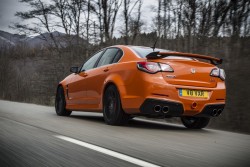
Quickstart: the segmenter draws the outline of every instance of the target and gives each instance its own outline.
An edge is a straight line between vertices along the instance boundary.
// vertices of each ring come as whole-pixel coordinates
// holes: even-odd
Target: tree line
[[[144,0],[54,0],[50,1],[38,0],[21,0],[20,2],[30,5],[30,10],[23,12],[17,12],[16,16],[24,20],[36,20],[31,24],[16,23],[11,27],[25,33],[37,33],[42,34],[46,32],[50,33],[50,38],[54,41],[54,46],[58,47],[58,44],[51,32],[59,30],[68,35],[72,35],[77,39],[81,38],[87,41],[83,47],[88,50],[89,43],[102,44],[113,40],[115,33],[124,38],[124,44],[136,44],[136,39],[140,33],[145,33],[144,29],[148,29],[148,32],[156,32],[158,37],[162,39],[174,39],[184,37],[188,39],[188,48],[191,48],[192,42],[192,38],[197,38],[201,39],[209,37],[217,37],[226,36],[236,39],[243,36],[245,37],[250,35],[250,19],[249,15],[250,9],[250,0],[206,0],[202,1],[198,0],[155,0],[155,5],[147,6],[143,6]],[[149,9],[150,13],[143,13],[142,7]],[[151,17],[151,20],[143,20],[141,16]],[[118,27],[117,22],[123,26]],[[79,39],[78,44],[82,45]]]

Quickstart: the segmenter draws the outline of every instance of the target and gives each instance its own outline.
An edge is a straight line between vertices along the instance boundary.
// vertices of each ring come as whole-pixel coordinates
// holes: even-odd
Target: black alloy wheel
[[[55,102],[55,108],[57,115],[62,116],[68,116],[70,115],[72,111],[66,110],[66,103],[64,93],[63,87],[61,86],[59,86],[57,90],[57,92]]]
[[[122,108],[120,97],[119,93],[115,85],[110,85],[105,91],[103,102],[103,113],[105,122],[110,125],[121,125],[126,124],[129,118],[129,115],[124,112]]]

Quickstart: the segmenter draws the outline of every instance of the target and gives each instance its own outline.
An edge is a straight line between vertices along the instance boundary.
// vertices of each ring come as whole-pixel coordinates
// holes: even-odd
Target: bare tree
[[[182,15],[183,17],[182,13],[183,5],[183,1],[181,0],[179,1],[178,1],[176,5],[177,7],[177,19],[178,17],[177,23],[178,21],[177,26],[177,36],[179,37],[181,35],[181,31],[182,19]]]
[[[192,37],[196,35],[196,20],[197,8],[197,4],[196,0],[185,0],[184,6],[185,6],[184,10],[183,11],[183,26],[185,34],[186,35],[187,35],[188,40],[187,44],[187,48],[189,52],[191,51]]]
[[[87,47],[86,51],[87,49],[86,54],[87,58],[89,55],[89,39],[90,33],[89,35],[90,29],[90,19],[91,5],[90,0],[88,0],[87,3],[87,11],[86,26],[86,37],[87,43],[86,41],[87,44],[86,49]]]
[[[69,35],[71,34],[72,28],[72,18],[70,16],[68,2],[67,0],[53,0],[54,4],[54,9],[52,13],[53,14],[60,19],[60,22],[57,24],[55,25],[57,26],[64,29],[64,32]]]
[[[50,17],[51,12],[54,8],[54,6],[45,3],[40,0],[22,0],[19,2],[26,3],[32,8],[32,9],[26,12],[16,12],[16,14],[15,15],[24,20],[29,20],[34,19],[38,22],[37,23],[33,23],[33,25],[31,26],[23,24],[17,23],[14,26],[14,28],[16,28],[22,31],[26,32],[37,33],[41,34],[44,38],[44,40],[50,40],[45,36],[44,36],[42,32],[45,30],[49,33],[50,38],[53,42],[53,43],[57,49],[58,48],[58,44],[55,39],[53,34],[50,32],[52,32],[52,28],[53,26],[51,25],[49,15]]]
[[[209,37],[210,35],[211,30],[212,26],[212,7],[211,0],[208,0],[208,2],[202,2],[202,0],[199,4],[199,10],[198,8],[200,15],[199,20],[199,24],[197,28],[198,28],[197,34],[200,38]]]
[[[99,33],[101,45],[104,41],[104,35],[103,31],[104,33],[103,18],[103,14],[102,9],[103,11],[102,6],[102,0],[98,0],[94,3],[96,3],[95,7],[95,11],[94,9],[96,16],[97,14],[98,22],[99,24],[97,25],[96,23],[94,27],[99,27]]]
[[[99,26],[100,40],[102,44],[104,41],[109,41],[113,36],[116,20],[119,9],[122,3],[122,1],[120,0],[95,0],[94,3],[94,11],[97,17],[99,25],[98,24],[98,28]]]
[[[214,7],[213,22],[213,36],[218,36],[219,33],[222,26],[222,25],[226,23],[226,18],[228,14],[228,12],[231,7],[231,3],[227,3],[229,2],[226,0],[218,0],[220,1],[216,1],[215,0],[214,5],[213,9]]]
[[[107,41],[109,41],[113,36],[114,29],[116,20],[117,14],[122,3],[122,1],[116,0],[102,0],[102,6],[103,18],[103,23],[105,39]]]
[[[136,18],[131,20],[132,24],[131,23],[132,27],[131,25],[132,38],[132,42],[130,43],[134,44],[137,36],[141,33],[141,28],[143,24],[141,20],[141,14],[142,0],[137,1],[139,2],[137,12],[137,16]]]
[[[162,23],[161,19],[162,21],[161,16],[161,8],[162,0],[158,0],[158,4],[157,15],[157,30],[159,38],[161,35],[161,21]]]
[[[79,46],[80,31],[81,17],[84,4],[86,4],[86,1],[84,0],[71,0],[68,5],[69,7],[70,12],[71,16],[69,17],[71,17],[73,21],[72,20],[73,25],[73,29],[76,35],[77,39],[77,43]]]
[[[129,25],[132,21],[131,22],[132,18],[131,14],[138,3],[139,3],[138,9],[141,10],[141,6],[142,4],[141,0],[131,1],[133,0],[124,0],[124,6],[123,13],[125,26],[125,30],[123,34],[124,34],[125,44],[126,44],[130,43],[128,42],[129,34],[130,33],[129,30]],[[138,14],[139,19],[140,19],[141,11],[139,11]]]
[[[235,38],[239,37],[242,33],[241,34],[242,30],[243,21],[247,20],[248,16],[249,18],[250,6],[250,1],[248,0],[231,0],[231,3],[232,7],[230,8],[230,12],[229,16],[231,23],[231,27],[232,37]]]
[[[167,0],[163,0],[163,10],[164,14],[163,19],[163,37],[166,38],[167,36]]]

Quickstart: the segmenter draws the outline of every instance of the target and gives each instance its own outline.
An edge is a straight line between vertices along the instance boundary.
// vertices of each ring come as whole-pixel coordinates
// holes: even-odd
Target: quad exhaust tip
[[[212,113],[213,118],[214,117],[219,117],[217,116],[221,115],[222,111],[222,109],[217,109],[219,110],[215,109],[214,109]]]
[[[166,114],[167,113],[169,112],[169,107],[167,106],[163,106],[162,108],[162,112]]]
[[[161,111],[165,114],[169,112],[169,107],[167,106],[163,106],[163,107],[159,105],[155,105],[154,107],[154,111],[158,113],[158,112],[162,112]]]
[[[215,117],[217,116],[217,111],[218,113],[217,109],[214,109],[212,113],[212,116]]]
[[[217,116],[221,115],[222,111],[221,109],[218,109]]]
[[[156,112],[160,112],[162,108],[160,105],[155,105],[154,108],[155,113]]]

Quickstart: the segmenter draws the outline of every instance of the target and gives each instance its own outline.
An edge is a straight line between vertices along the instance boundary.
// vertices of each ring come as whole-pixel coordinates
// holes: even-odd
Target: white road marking
[[[85,147],[89,149],[94,150],[101,153],[106,154],[125,161],[135,164],[139,166],[148,167],[160,167],[160,166],[144,161],[127,155],[120,153],[98,146],[85,142],[68,137],[59,135],[55,135],[55,137],[72,143]]]

